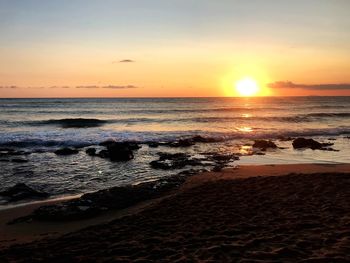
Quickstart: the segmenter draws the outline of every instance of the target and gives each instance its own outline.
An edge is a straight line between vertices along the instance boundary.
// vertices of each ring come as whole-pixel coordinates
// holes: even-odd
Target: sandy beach
[[[227,169],[217,173],[209,172],[190,177],[180,188],[162,197],[143,202],[127,209],[110,212],[91,219],[67,222],[34,222],[6,225],[7,221],[28,214],[41,204],[36,204],[0,211],[1,225],[1,247],[0,258],[2,262],[36,262],[41,261],[68,262],[110,262],[255,262],[348,262],[350,245],[349,233],[350,219],[350,165],[297,164],[288,165],[241,166],[236,169]]]

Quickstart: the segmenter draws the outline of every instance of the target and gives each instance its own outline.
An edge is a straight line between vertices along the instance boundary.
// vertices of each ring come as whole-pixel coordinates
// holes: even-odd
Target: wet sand
[[[4,221],[15,216],[28,214],[33,206],[14,208],[10,210],[0,211],[1,225],[0,233],[2,246],[0,257],[3,261],[15,261],[24,262],[37,261],[74,262],[82,261],[101,262],[108,261],[119,262],[157,262],[161,261],[178,262],[208,261],[219,262],[350,262],[350,238],[350,165],[299,165],[288,165],[241,166],[237,169],[230,169],[217,173],[206,173],[190,177],[181,188],[165,197],[143,203],[134,207],[87,220],[64,223],[33,222],[6,226]],[[33,243],[19,244],[33,240]]]

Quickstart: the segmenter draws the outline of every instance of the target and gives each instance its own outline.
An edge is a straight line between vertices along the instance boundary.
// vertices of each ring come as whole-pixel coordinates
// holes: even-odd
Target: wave
[[[333,113],[324,113],[320,112],[322,113],[311,113],[306,115],[306,116],[315,117],[331,117],[346,118],[350,117],[350,113],[349,112]]]
[[[62,128],[88,128],[99,127],[108,124],[139,124],[150,123],[148,124],[157,123],[208,123],[233,122],[238,121],[242,122],[249,121],[275,122],[298,123],[320,121],[334,118],[339,119],[346,118],[350,118],[350,113],[348,112],[333,113],[323,112],[313,113],[299,115],[275,116],[246,116],[242,115],[238,116],[218,116],[200,117],[178,118],[149,118],[145,117],[137,118],[104,119],[90,118],[73,118],[55,119],[32,121],[18,121],[0,120],[0,124],[7,126],[19,126],[23,125],[38,126],[52,125],[61,127]]]
[[[92,145],[96,145],[107,139],[112,138],[118,141],[135,141],[140,143],[155,142],[171,142],[183,138],[190,138],[198,135],[208,139],[208,141],[215,141],[219,142],[223,141],[245,139],[275,139],[283,137],[300,137],[323,136],[345,136],[350,134],[350,126],[343,126],[345,127],[312,129],[294,130],[283,130],[275,131],[260,129],[253,129],[254,132],[246,132],[238,130],[227,132],[211,132],[198,130],[182,131],[165,131],[153,132],[149,131],[143,132],[121,131],[100,131],[95,133],[81,132],[58,132],[58,131],[35,133],[29,134],[25,132],[9,134],[0,134],[0,146],[5,147],[17,147],[21,148],[32,147],[59,147],[63,146],[84,147]]]
[[[103,125],[108,122],[107,121],[98,119],[90,118],[67,118],[63,119],[54,119],[39,121],[34,121],[29,122],[29,124],[36,125],[58,125],[62,127],[63,128],[79,128],[98,127]]]

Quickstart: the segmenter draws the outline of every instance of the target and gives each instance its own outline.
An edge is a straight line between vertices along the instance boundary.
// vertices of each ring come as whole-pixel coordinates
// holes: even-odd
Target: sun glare
[[[257,83],[254,79],[249,78],[245,78],[236,82],[235,87],[237,92],[242,96],[252,96],[256,95],[259,91],[259,87]]]

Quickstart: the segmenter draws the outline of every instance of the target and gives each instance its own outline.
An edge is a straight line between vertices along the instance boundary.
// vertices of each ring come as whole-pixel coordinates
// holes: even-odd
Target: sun
[[[236,82],[235,87],[240,96],[252,96],[256,95],[259,91],[260,89],[258,84],[254,79],[247,77]]]

